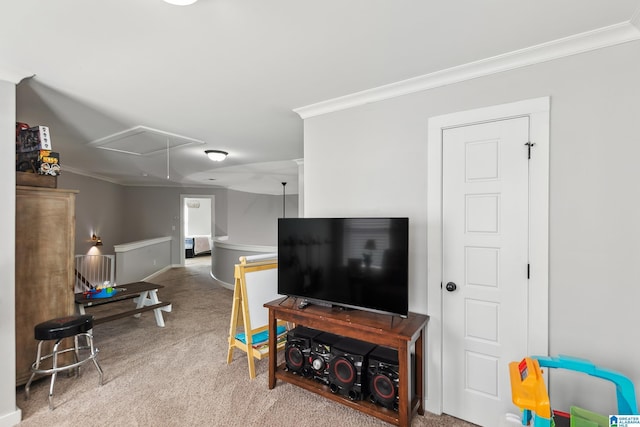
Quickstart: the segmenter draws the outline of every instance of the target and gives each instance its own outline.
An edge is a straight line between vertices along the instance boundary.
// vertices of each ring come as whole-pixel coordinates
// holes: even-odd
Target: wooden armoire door
[[[17,186],[16,191],[15,307],[16,319],[16,385],[24,385],[30,376],[30,367],[36,356],[37,343],[34,337],[34,325],[53,318],[74,314],[74,296],[73,292],[74,278],[75,206],[76,190],[67,190],[35,187]]]

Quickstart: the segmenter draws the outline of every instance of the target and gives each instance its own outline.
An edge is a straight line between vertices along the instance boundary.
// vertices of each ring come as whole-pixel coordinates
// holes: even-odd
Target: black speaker
[[[369,396],[371,401],[393,410],[398,411],[399,366],[397,350],[388,347],[378,346],[369,354],[367,371]]]
[[[330,391],[337,393],[348,397],[353,400],[361,400],[366,393],[367,383],[366,384],[367,358],[368,355],[376,346],[372,344],[349,338],[343,338],[333,345],[331,352],[331,357],[328,374]]]
[[[309,378],[312,374],[309,362],[309,358],[311,350],[311,342],[314,337],[321,333],[321,331],[301,326],[298,326],[287,332],[287,340],[285,346],[285,359],[287,370],[293,373],[302,375]]]
[[[329,385],[329,364],[331,360],[331,348],[344,337],[327,332],[323,332],[312,339],[310,357],[309,361],[314,379],[327,385]]]

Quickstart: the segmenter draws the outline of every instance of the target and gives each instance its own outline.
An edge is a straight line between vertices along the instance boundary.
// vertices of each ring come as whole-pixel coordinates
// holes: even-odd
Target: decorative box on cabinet
[[[22,186],[16,186],[15,287],[16,343],[16,385],[26,384],[30,374],[30,367],[36,356],[37,342],[34,337],[34,326],[44,321],[74,313],[74,299],[73,286],[74,280],[75,202],[76,190],[68,190]]]

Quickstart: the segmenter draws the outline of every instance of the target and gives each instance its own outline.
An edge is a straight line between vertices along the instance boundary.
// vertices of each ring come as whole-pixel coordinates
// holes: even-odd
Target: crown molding
[[[121,183],[111,178],[99,175],[95,173],[81,169],[76,168],[68,166],[62,166],[62,172],[69,172],[78,175],[89,177],[108,182],[115,184],[123,185]]]
[[[0,80],[6,81],[12,83],[16,85],[20,83],[24,78],[30,78],[36,75],[32,73],[28,73],[23,70],[19,70],[12,67],[9,67],[5,65],[0,65]]]
[[[629,21],[578,34],[473,62],[393,83],[294,109],[293,111],[304,119],[350,108],[443,86],[561,58],[640,39],[640,7]]]
[[[208,189],[215,188],[224,188],[226,187],[194,184],[185,185],[178,183],[171,182],[159,184],[157,183],[129,183],[101,175],[97,174],[93,172],[65,165],[62,168],[62,173],[71,173],[77,175],[84,176],[107,182],[125,187],[150,187],[177,188],[181,187],[200,188],[204,188]]]

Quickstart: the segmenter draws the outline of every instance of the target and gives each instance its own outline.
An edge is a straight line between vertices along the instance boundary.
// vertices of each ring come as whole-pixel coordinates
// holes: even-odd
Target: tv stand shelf
[[[413,413],[424,414],[423,401],[423,344],[424,332],[428,319],[426,315],[411,313],[406,318],[357,310],[343,310],[311,304],[303,308],[299,308],[295,298],[286,297],[264,304],[269,310],[269,372],[268,387],[273,390],[277,379],[293,384],[350,407],[376,417],[386,422],[400,426],[409,426]],[[393,411],[365,400],[353,401],[341,395],[332,393],[327,385],[286,371],[284,363],[278,367],[275,342],[277,320],[290,322],[307,327],[396,349],[398,351],[399,371],[398,411]],[[415,345],[415,371],[411,372],[411,347]],[[415,379],[415,396],[411,398],[411,378]]]

